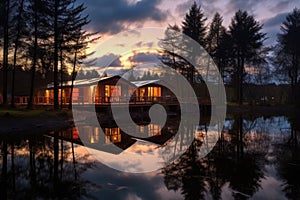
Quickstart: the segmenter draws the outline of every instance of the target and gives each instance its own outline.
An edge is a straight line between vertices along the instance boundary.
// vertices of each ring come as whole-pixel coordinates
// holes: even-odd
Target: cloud
[[[238,10],[245,10],[249,12],[249,13],[253,13],[254,10],[259,6],[261,6],[262,1],[269,1],[267,0],[253,0],[249,1],[241,0],[230,0],[227,6],[226,5],[227,11],[226,13],[233,13],[237,11]]]
[[[95,62],[96,66],[104,67],[109,66],[122,66],[122,64],[120,60],[120,56],[118,55],[116,55],[112,53],[108,54],[107,54],[101,57],[98,57]]]
[[[280,26],[286,18],[289,13],[287,11],[286,13],[282,13],[278,14],[273,17],[263,20],[263,22],[261,23],[263,23],[265,28],[273,27],[275,26],[280,27]]]
[[[217,2],[220,0],[197,0],[196,3],[201,7],[204,12],[205,16],[209,18],[210,17],[216,13],[216,12],[220,12],[220,8],[217,6]],[[179,15],[184,16],[189,10],[194,2],[194,0],[189,0],[185,2],[178,5],[177,6],[175,9],[175,10]]]
[[[289,8],[289,7],[291,4],[296,5],[298,4],[298,8],[300,6],[299,1],[300,0],[281,0],[283,1],[278,1],[273,7],[272,6],[270,10],[274,12],[282,12]],[[277,1],[273,1],[274,3]]]
[[[189,1],[182,3],[178,5],[177,6],[175,10],[179,15],[183,15],[187,13],[193,2],[194,1]]]
[[[277,40],[277,36],[280,31],[280,27],[283,22],[286,18],[286,17],[289,13],[287,12],[285,13],[280,13],[276,15],[273,17],[266,19],[262,20],[263,27],[264,31],[268,34],[268,38],[265,43],[267,45],[273,45],[275,44]]]
[[[130,57],[129,58],[130,62],[137,63],[158,63],[160,62],[158,58],[158,54],[152,53],[138,53]]]
[[[160,22],[160,21],[164,21],[167,17],[165,13],[157,7],[160,4],[161,0],[142,0],[133,2],[129,2],[125,0],[81,0],[87,6],[86,14],[89,14],[91,21],[87,28],[98,31],[103,34],[103,33],[114,34],[126,29],[129,25],[134,24],[142,24],[149,20]]]
[[[154,42],[149,42],[145,43],[141,41],[139,42],[138,42],[132,47],[136,48],[134,47],[140,48],[144,47],[151,48],[154,46]]]
[[[163,181],[163,177],[161,173],[153,172],[155,173],[135,174],[125,173],[114,170],[107,167],[101,164],[95,163],[97,164],[96,169],[102,169],[100,170],[88,170],[86,173],[86,177],[94,183],[95,185],[100,186],[99,190],[97,189],[90,193],[91,196],[100,197],[102,199],[171,199],[169,195],[173,195],[173,191],[168,191],[165,186]],[[158,193],[164,188],[164,194]],[[165,198],[161,195],[164,195]]]

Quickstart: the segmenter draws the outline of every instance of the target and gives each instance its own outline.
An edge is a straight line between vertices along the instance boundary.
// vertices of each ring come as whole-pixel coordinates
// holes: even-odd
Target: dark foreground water
[[[124,199],[128,200],[143,199],[289,199],[300,199],[300,154],[297,135],[299,131],[297,127],[297,120],[291,120],[285,117],[256,118],[234,117],[226,120],[222,134],[218,136],[219,140],[212,151],[205,158],[199,158],[198,146],[203,144],[196,140],[184,155],[171,164],[160,170],[151,173],[135,174],[120,172],[103,165],[88,152],[81,144],[76,129],[72,129],[36,135],[26,134],[21,134],[10,136],[0,136],[1,159],[0,163],[1,171],[0,199]],[[125,150],[143,151],[144,145],[139,145],[116,127],[109,126],[104,129],[106,142],[103,146],[113,143]],[[153,125],[146,131],[151,140],[151,144],[162,145],[170,136],[171,129],[163,132],[159,132],[160,127]],[[97,143],[99,136],[96,134],[89,137],[92,143]],[[87,131],[93,127],[86,127]]]

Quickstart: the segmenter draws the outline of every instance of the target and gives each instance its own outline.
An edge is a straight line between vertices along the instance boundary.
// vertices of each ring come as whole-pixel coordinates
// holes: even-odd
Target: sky
[[[80,0],[78,1],[84,3],[87,8],[85,13],[88,14],[91,21],[85,28],[89,31],[98,31],[103,36],[98,43],[91,46],[95,47],[109,38],[114,36],[119,33],[126,30],[133,30],[138,28],[153,27],[166,28],[168,24],[181,26],[184,17],[195,0]],[[300,8],[300,0],[211,0],[196,0],[197,4],[200,5],[207,20],[207,26],[216,12],[218,12],[223,16],[224,22],[224,26],[228,27],[235,12],[240,9],[247,10],[249,14],[254,15],[255,19],[264,25],[263,30],[267,35],[268,39],[264,43],[269,46],[276,44],[276,36],[280,31],[280,26],[287,16],[295,7]],[[112,65],[128,64],[129,59],[134,60],[143,58],[147,60],[144,55],[147,51],[137,52],[133,54],[128,54],[126,58],[120,58],[120,55],[112,50],[104,55],[97,54],[98,58],[103,59],[102,56],[107,60],[108,56],[115,59]],[[151,48],[151,42],[145,43],[143,38],[137,38],[136,44],[142,46]],[[124,44],[119,43],[117,48],[122,48]]]

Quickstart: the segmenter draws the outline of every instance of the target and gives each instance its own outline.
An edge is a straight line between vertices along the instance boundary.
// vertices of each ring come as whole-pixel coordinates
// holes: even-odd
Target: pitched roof
[[[156,79],[158,80],[149,80],[135,81],[131,82],[137,87],[140,87],[155,83],[157,83],[161,80]]]
[[[98,82],[109,79],[110,78],[115,77],[119,77],[117,76],[111,76],[109,77],[104,77],[88,79],[75,80],[73,84],[75,86],[81,86],[94,85],[98,84]],[[67,87],[72,85],[72,81],[68,81],[63,83],[63,87]],[[47,85],[47,89],[52,89],[54,87],[54,83],[53,82]]]
[[[112,78],[118,77],[121,78],[119,75],[115,75],[115,76],[102,77],[98,78],[87,79],[75,80],[73,84],[76,87],[80,86],[84,86],[95,85],[102,81]],[[150,84],[158,83],[160,81],[159,79],[153,80],[147,80],[135,81],[131,81],[131,82],[124,79],[126,81],[130,84],[131,84],[136,87],[141,87],[146,86]],[[72,85],[72,81],[66,81],[68,82],[64,82],[62,87],[69,87]],[[53,82],[47,85],[47,89],[52,89],[54,88],[54,84]],[[60,83],[59,86],[60,88]]]

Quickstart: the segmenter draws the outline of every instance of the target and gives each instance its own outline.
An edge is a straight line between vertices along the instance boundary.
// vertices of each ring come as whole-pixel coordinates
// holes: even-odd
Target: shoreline
[[[60,130],[72,127],[73,123],[72,114],[69,112],[64,111],[42,110],[21,110],[13,109],[9,110],[5,109],[7,110],[2,110],[0,118],[0,134],[3,135],[18,133],[33,133],[31,134],[38,133],[44,133],[49,132],[55,130]],[[31,114],[31,112],[36,112],[38,113]],[[1,112],[1,107],[0,110]]]
[[[228,105],[227,108],[227,116],[230,115],[238,115],[243,114],[241,115],[262,116],[287,116],[294,117],[299,116],[300,113],[298,108],[295,106],[284,106],[280,105],[272,106],[255,106],[251,105],[235,106]]]
[[[55,130],[60,130],[70,128],[74,126],[73,118],[71,111],[51,111],[43,110],[40,114],[31,116],[15,116],[9,112],[2,111],[0,118],[0,133],[2,136],[7,134],[22,133],[20,132],[29,133],[44,133]],[[227,106],[227,110],[226,117],[238,115],[253,116],[257,117],[262,116],[270,117],[268,116],[280,116],[295,117],[299,116],[299,112],[296,107],[288,106],[240,106],[242,107],[234,106]],[[25,111],[29,113],[32,111]]]

